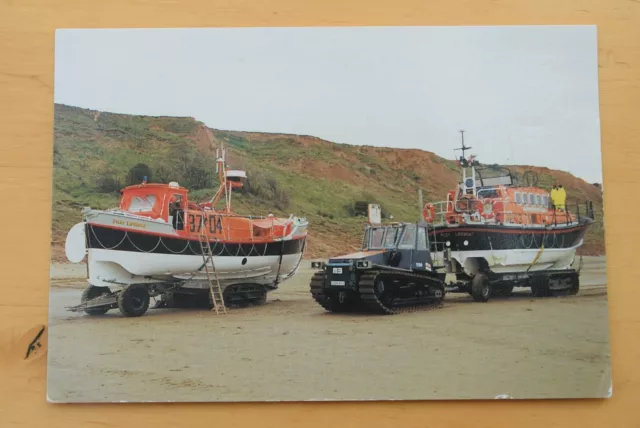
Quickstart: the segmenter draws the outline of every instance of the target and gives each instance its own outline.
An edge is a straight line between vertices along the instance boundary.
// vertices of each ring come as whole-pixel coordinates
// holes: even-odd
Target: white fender
[[[65,252],[68,260],[73,263],[80,263],[85,258],[86,254],[85,227],[85,222],[80,222],[73,226],[67,234],[65,245]]]

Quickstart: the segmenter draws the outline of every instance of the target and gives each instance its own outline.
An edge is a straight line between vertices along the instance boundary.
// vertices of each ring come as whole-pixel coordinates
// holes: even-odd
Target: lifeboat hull
[[[207,288],[201,244],[199,240],[177,234],[170,224],[162,221],[134,216],[119,212],[94,211],[85,214],[85,220],[72,228],[67,237],[66,248],[68,260],[76,263],[87,257],[89,283],[94,286],[104,286],[114,290],[133,284],[150,284],[162,282],[180,283],[187,288]],[[222,286],[238,284],[255,284],[274,289],[281,282],[295,274],[303,256],[306,240],[306,222],[297,218],[288,235],[268,242],[233,242],[211,241],[210,246],[217,275]]]
[[[450,250],[450,258],[456,261],[469,275],[473,275],[478,271],[478,259],[484,259],[493,273],[511,273],[528,271],[559,270],[569,269],[574,261],[577,249],[583,244],[585,234],[589,223],[555,228],[511,228],[502,226],[466,225],[459,227],[442,227],[431,230],[429,236],[436,260],[444,261],[444,251]]]

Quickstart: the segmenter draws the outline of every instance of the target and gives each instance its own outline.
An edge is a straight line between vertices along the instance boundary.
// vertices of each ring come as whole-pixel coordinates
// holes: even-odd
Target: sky
[[[338,143],[422,149],[452,160],[459,156],[460,130],[465,130],[465,142],[481,163],[526,164],[565,170],[590,182],[602,182],[598,91],[597,36],[596,26],[524,26],[520,27],[395,27],[148,29],[65,29],[56,31],[54,100],[59,103],[114,113],[192,117],[215,129],[310,135]]]

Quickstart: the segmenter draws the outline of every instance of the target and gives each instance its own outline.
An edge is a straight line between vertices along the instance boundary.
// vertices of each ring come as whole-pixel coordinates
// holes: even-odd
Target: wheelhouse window
[[[399,249],[415,249],[416,231],[416,225],[406,225],[405,229],[400,242],[398,246]]]
[[[184,230],[184,215],[183,206],[182,195],[178,194],[171,195],[169,206],[169,214],[172,218],[172,222],[174,229],[179,230]]]
[[[523,203],[522,198],[522,194],[520,192],[516,192],[515,195],[516,202],[519,206],[520,205]]]
[[[136,196],[132,197],[131,201],[128,208],[128,212],[147,212],[152,211],[155,204],[156,199],[156,195],[150,194],[152,195]]]
[[[491,188],[487,189],[483,189],[478,191],[476,196],[480,199],[488,198],[492,199],[495,198],[499,198],[500,196],[499,192],[495,189]]]

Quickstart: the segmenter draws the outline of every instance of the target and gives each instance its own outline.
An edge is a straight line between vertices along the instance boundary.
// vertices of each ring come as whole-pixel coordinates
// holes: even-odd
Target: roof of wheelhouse
[[[121,193],[132,190],[145,189],[168,189],[186,191],[188,192],[188,189],[180,186],[176,182],[172,182],[168,184],[162,183],[151,183],[132,185],[126,187],[121,190]]]

